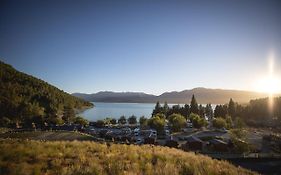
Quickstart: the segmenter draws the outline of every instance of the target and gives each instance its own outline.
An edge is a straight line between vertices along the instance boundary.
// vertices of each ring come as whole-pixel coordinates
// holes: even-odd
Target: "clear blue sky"
[[[119,91],[142,91],[148,93],[159,94],[165,91],[182,90],[197,87],[219,88],[253,90],[253,82],[261,75],[267,71],[267,56],[271,49],[276,54],[275,66],[276,74],[280,75],[281,65],[281,1],[259,0],[207,1],[155,1],[151,0],[115,1],[51,1],[2,1],[0,3],[0,57],[2,61],[12,65],[19,70],[40,78],[68,92],[78,92],[91,93],[104,90]]]

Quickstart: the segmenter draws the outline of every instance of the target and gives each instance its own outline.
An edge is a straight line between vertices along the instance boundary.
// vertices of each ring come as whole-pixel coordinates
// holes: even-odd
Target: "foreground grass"
[[[11,132],[0,133],[0,138],[4,138],[6,139],[10,138],[19,139],[24,139],[39,140],[58,141],[69,141],[78,140],[82,141],[89,140],[93,140],[93,137],[89,135],[80,133],[79,132],[61,131],[37,131],[35,132],[23,132],[9,133]]]
[[[219,174],[224,175],[228,174],[233,175],[245,175],[254,173],[244,169],[236,167],[224,161],[213,160],[208,157],[191,153],[184,152],[180,150],[163,147],[150,146],[150,145],[139,146],[115,144],[110,145],[97,143],[86,141],[82,142],[76,141],[55,141],[51,142],[29,141],[9,139],[2,139],[0,142],[0,174],[60,174],[62,175],[69,174],[77,175],[82,174],[111,174],[115,175],[122,174],[143,174],[147,175],[151,174],[168,175],[176,174],[195,175],[212,175]]]

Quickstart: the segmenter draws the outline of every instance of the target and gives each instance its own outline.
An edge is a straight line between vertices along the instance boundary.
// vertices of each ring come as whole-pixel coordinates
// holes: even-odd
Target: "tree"
[[[158,115],[156,115],[152,117],[148,120],[148,126],[153,129],[157,130],[158,133],[163,133],[165,124],[165,119],[160,118]]]
[[[165,102],[163,108],[163,112],[165,115],[166,117],[169,110],[169,107],[166,101]]]
[[[233,128],[233,122],[231,116],[226,116],[226,125],[227,123],[226,128],[229,129]]]
[[[231,99],[233,98],[231,98],[228,105],[228,113],[233,119],[235,116],[235,111],[236,113],[235,105],[234,101]]]
[[[251,148],[249,144],[245,141],[246,137],[246,131],[245,131],[241,129],[233,129],[231,130],[230,131],[230,139],[234,146],[234,151],[241,153],[248,152],[249,152]]]
[[[183,114],[181,115],[185,116],[186,120],[187,118],[190,114],[190,106],[187,104],[185,104],[183,110]]]
[[[153,110],[152,115],[153,116],[159,113],[163,113],[162,107],[161,106],[159,102],[158,100],[155,106],[155,109]]]
[[[246,125],[245,124],[241,119],[242,118],[236,117],[234,123],[235,128],[241,129],[242,128]]]
[[[117,120],[114,118],[111,119],[111,124],[115,125],[116,123],[117,125]]]
[[[196,114],[198,114],[199,111],[197,102],[195,98],[194,94],[193,94],[190,106],[190,112]]]
[[[192,120],[193,127],[198,128],[200,128],[207,125],[207,123],[205,119],[200,117],[198,114],[191,113],[189,119],[190,117],[191,122]]]
[[[217,105],[214,112],[214,117],[217,117],[215,118],[219,117],[226,118],[227,112],[228,114],[228,109],[227,105]]]
[[[126,124],[127,121],[125,116],[121,116],[118,120],[119,125],[120,124],[124,124],[122,125]]]
[[[220,129],[222,128],[226,128],[227,124],[225,120],[226,119],[224,119],[220,117],[213,119],[212,123],[213,121],[213,127]]]
[[[66,106],[64,109],[63,117],[62,118],[65,122],[69,123],[73,121],[75,117],[75,112],[72,106]]]
[[[207,104],[205,110],[206,116],[207,116],[209,120],[213,119],[214,114],[213,113],[212,105],[211,104]]]
[[[133,115],[128,118],[128,123],[132,125],[135,124],[137,124],[137,120],[136,116]]]
[[[147,126],[148,122],[148,119],[146,117],[142,116],[139,118],[139,120],[140,126],[143,127]]]
[[[205,108],[200,104],[198,108],[198,112],[199,116],[201,116],[203,119],[205,116]]]
[[[65,122],[64,121],[61,117],[55,116],[53,117],[51,117],[47,120],[51,123],[57,125],[61,125]]]
[[[169,123],[171,125],[172,129],[174,132],[181,131],[181,129],[185,127],[186,125],[186,121],[185,117],[179,114],[173,114],[168,117]]]
[[[75,116],[74,123],[77,124],[84,126],[87,126],[89,123],[87,120],[82,117],[78,116],[76,118]]]
[[[104,120],[97,120],[95,124],[96,127],[100,128],[105,126],[105,124]]]

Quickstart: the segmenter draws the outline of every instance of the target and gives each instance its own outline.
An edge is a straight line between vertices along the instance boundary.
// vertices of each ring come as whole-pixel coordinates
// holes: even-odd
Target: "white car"
[[[165,133],[168,137],[170,135],[170,131],[169,130],[165,130]]]

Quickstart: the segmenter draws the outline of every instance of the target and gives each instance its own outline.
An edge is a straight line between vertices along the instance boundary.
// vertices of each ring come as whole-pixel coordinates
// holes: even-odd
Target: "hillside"
[[[194,88],[194,89],[177,92],[178,91],[170,92],[166,92],[158,96],[153,95],[149,94],[132,92],[100,92],[93,94],[74,93],[73,95],[80,98],[90,101],[101,102],[124,102],[147,103],[155,103],[158,101],[163,102],[167,101],[169,103],[190,103],[191,98],[194,93],[198,102],[204,104],[208,103],[217,104],[221,104],[228,103],[229,99],[232,98],[237,102],[242,103],[248,103],[251,99],[262,98],[267,97],[267,94],[260,93],[247,91],[233,90],[216,89],[198,88]]]
[[[168,175],[172,174],[199,175],[211,174],[216,175],[239,175],[256,174],[247,170],[236,167],[224,161],[212,160],[211,158],[201,155],[196,155],[190,152],[184,152],[180,150],[148,145],[139,146],[112,144],[101,144],[87,141],[83,142],[66,142],[64,141],[50,142],[6,140],[0,140],[0,174],[23,174],[58,174],[62,175],[79,174],[143,174],[149,175],[151,174]]]
[[[54,117],[63,113],[64,109],[81,109],[87,107],[91,107],[92,104],[83,100],[73,96],[39,79],[34,77],[18,71],[11,66],[0,61],[0,113],[1,125],[4,121],[4,123],[23,122],[27,120],[41,120],[49,118],[49,121],[57,120]]]

